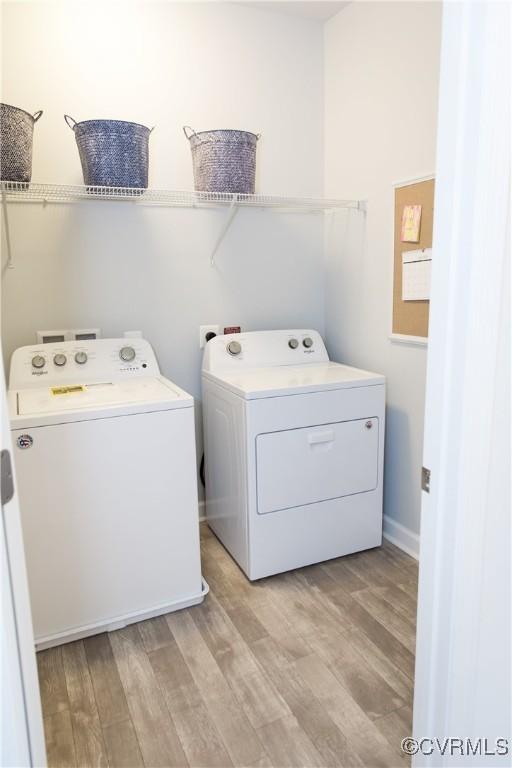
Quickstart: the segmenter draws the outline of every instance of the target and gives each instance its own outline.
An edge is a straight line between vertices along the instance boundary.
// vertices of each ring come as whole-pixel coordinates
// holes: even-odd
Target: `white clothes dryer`
[[[381,545],[382,538],[382,500],[385,411],[385,377],[330,361],[320,333],[310,330],[250,332],[216,337],[206,344],[202,374],[205,447],[206,512],[208,524],[251,580]]]

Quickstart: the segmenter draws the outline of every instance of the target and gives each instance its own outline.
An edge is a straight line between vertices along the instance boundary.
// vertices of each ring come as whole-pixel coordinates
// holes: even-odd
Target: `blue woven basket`
[[[0,108],[0,176],[2,180],[30,183],[32,171],[32,153],[34,125],[43,113],[41,109],[33,115],[24,110],[7,104],[1,103]]]
[[[65,121],[74,132],[79,152],[85,184],[95,186],[148,188],[149,137],[152,130],[140,124],[118,120],[90,120],[77,122],[68,115],[64,115]]]
[[[249,132],[229,129],[205,131],[197,133],[188,126],[184,126],[183,130],[190,143],[193,163],[195,191],[254,194],[255,188],[256,154],[257,141],[261,136]]]

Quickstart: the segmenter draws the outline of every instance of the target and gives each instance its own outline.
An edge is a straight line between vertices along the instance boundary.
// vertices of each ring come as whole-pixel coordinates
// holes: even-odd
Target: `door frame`
[[[2,624],[0,636],[0,648],[5,695],[11,697],[8,705],[3,695],[0,716],[0,728],[2,739],[2,756],[7,756],[13,766],[44,768],[46,764],[46,755],[42,712],[24,548],[13,451],[8,413],[2,351],[0,346],[0,385],[1,449],[9,452],[14,483],[14,494],[0,509],[0,550],[2,577]]]
[[[505,571],[490,575],[489,556],[497,562],[510,562],[510,400],[507,384],[510,374],[509,262],[510,258],[510,8],[508,3],[450,2],[444,3],[438,127],[434,238],[423,463],[431,471],[430,492],[422,494],[421,532],[414,715],[414,738],[496,736],[478,730],[486,727],[507,730],[507,681],[485,717],[482,710],[497,658],[509,663],[510,625],[510,579]],[[435,752],[431,755],[416,754],[414,766],[441,766],[454,764],[456,758]],[[505,614],[500,618],[489,604],[491,582]],[[489,675],[479,676],[479,665],[485,656],[489,661]],[[489,634],[485,621],[504,621]],[[466,764],[491,765],[468,758]],[[498,502],[490,507],[491,491]]]

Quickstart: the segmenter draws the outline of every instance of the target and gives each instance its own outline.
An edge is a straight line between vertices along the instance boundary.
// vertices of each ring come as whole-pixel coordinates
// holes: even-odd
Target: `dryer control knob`
[[[53,361],[56,366],[61,367],[65,365],[67,361],[67,359],[65,355],[61,353],[59,353],[54,356]]]
[[[127,346],[120,349],[119,355],[122,361],[126,362],[130,362],[134,360],[136,353],[134,347]]]
[[[241,344],[237,341],[230,341],[227,346],[227,350],[231,355],[235,356],[241,353],[242,349]]]
[[[44,357],[40,355],[37,355],[32,358],[32,366],[37,369],[40,369],[44,367],[46,363],[46,361]]]
[[[311,348],[313,345],[313,340],[309,337],[307,337],[303,339],[303,346],[306,348]]]
[[[79,351],[75,354],[74,358],[76,363],[81,365],[86,363],[88,359],[87,353],[83,351]]]
[[[297,348],[299,345],[299,343],[297,339],[295,338],[293,338],[288,341],[288,346],[292,349],[297,349]]]

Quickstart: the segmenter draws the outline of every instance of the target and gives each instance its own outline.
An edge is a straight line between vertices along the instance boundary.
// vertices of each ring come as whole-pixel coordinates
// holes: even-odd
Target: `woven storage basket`
[[[193,163],[195,191],[254,194],[255,188],[256,150],[259,135],[245,131],[233,130],[219,130],[205,131],[197,133],[187,125],[182,129],[190,143]]]
[[[41,109],[33,115],[19,108],[2,103],[0,107],[0,178],[3,180],[21,182],[30,182],[32,171],[32,153],[34,125],[43,113]]]
[[[81,162],[85,184],[93,186],[128,187],[145,189],[148,185],[149,136],[152,130],[140,124],[118,120],[90,120],[77,122],[67,114],[64,118],[69,127],[74,131]]]

